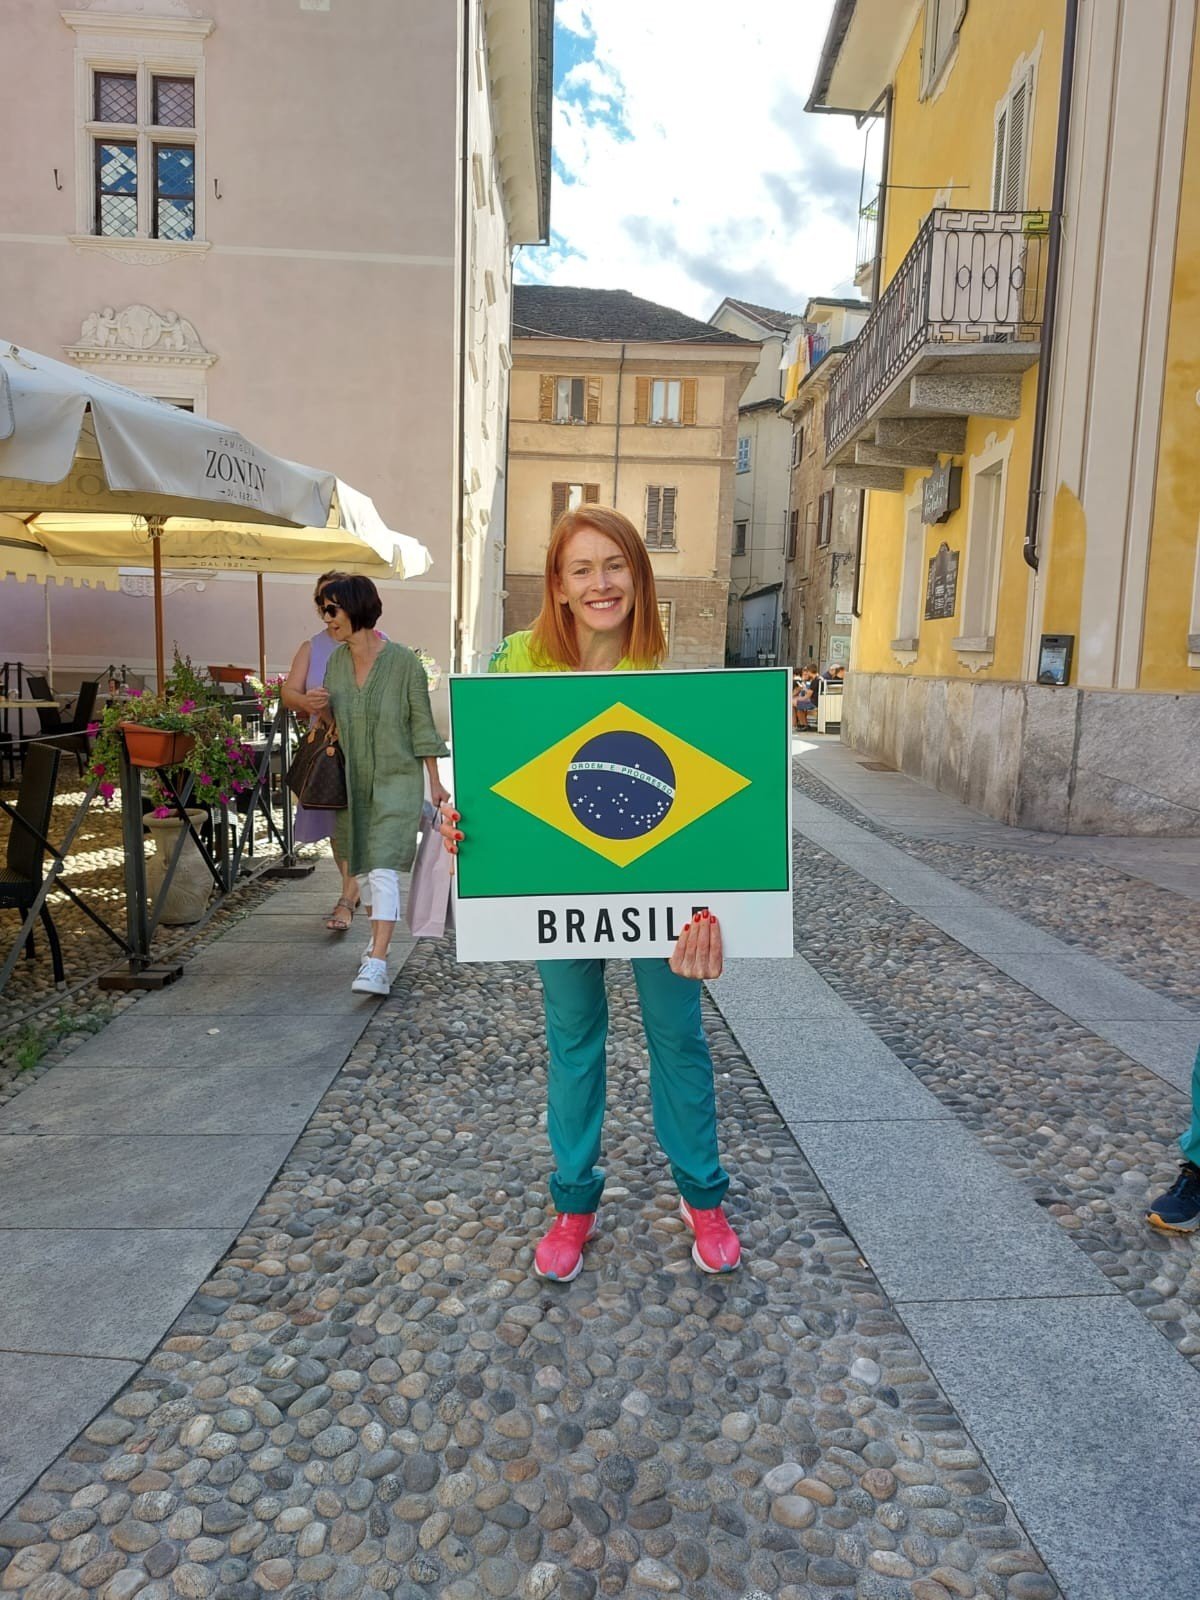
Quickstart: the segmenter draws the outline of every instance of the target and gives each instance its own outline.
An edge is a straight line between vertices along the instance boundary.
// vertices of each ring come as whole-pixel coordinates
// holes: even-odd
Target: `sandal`
[[[350,929],[356,907],[344,897],[339,897],[327,919],[325,925],[328,931],[344,933]]]

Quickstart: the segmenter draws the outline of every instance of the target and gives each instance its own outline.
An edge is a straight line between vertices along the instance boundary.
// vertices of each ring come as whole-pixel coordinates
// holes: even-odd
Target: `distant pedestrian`
[[[345,759],[348,806],[337,814],[334,838],[335,853],[359,880],[363,898],[370,902],[371,938],[351,987],[355,993],[386,995],[391,987],[386,963],[391,939],[400,914],[400,873],[412,865],[423,806],[426,775],[434,806],[450,797],[438,776],[437,759],[449,753],[434,724],[425,669],[413,651],[382,638],[374,629],[383,609],[377,589],[368,577],[340,576],[327,583],[323,592],[331,636],[337,643],[324,674],[330,709]]]
[[[816,710],[819,691],[818,687],[819,679],[813,667],[807,666],[802,669],[800,676],[794,679],[793,690],[793,719],[795,729],[807,730],[809,713]]]
[[[1198,1049],[1191,1080],[1191,1123],[1179,1142],[1184,1158],[1175,1183],[1152,1202],[1146,1214],[1147,1221],[1153,1226],[1171,1232],[1189,1233],[1200,1229],[1200,1049]]]
[[[330,632],[329,617],[325,613],[325,586],[344,574],[329,570],[317,580],[313,598],[322,624],[320,631],[299,646],[281,690],[282,705],[313,722],[318,721],[327,711],[329,697],[324,685],[325,670],[337,643]],[[343,933],[349,930],[359,899],[358,882],[343,859],[337,862],[342,878],[341,893],[324,922],[330,932]],[[297,843],[315,843],[333,837],[336,813],[326,810],[312,810],[297,804],[293,821],[294,838]],[[337,615],[334,606],[329,615]]]
[[[684,929],[670,958],[633,959],[632,963],[649,1050],[651,1099],[655,1130],[680,1192],[680,1214],[694,1237],[692,1259],[706,1273],[729,1272],[740,1264],[740,1244],[721,1207],[729,1182],[719,1157],[713,1066],[701,1020],[701,979],[720,976],[722,963],[718,921],[703,910]],[[542,607],[531,629],[507,636],[491,659],[491,672],[603,672],[655,669],[666,654],[651,565],[637,528],[617,510],[591,505],[563,513],[554,527],[546,558]],[[558,1216],[535,1250],[534,1272],[564,1284],[579,1275],[585,1243],[595,1234],[605,1175],[599,1165],[605,1108],[608,1014],[603,959],[540,961],[549,1059],[547,1128],[555,1167],[549,1185]],[[448,851],[458,853],[460,812],[443,807],[442,831]],[[457,797],[469,812],[471,796]]]

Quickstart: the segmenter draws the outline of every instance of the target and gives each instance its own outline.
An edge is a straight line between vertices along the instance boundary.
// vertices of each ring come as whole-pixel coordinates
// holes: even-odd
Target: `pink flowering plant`
[[[180,789],[190,772],[193,779],[192,800],[201,805],[235,805],[239,796],[251,792],[256,776],[256,754],[242,742],[238,731],[224,715],[213,690],[195,673],[186,657],[182,662],[176,651],[175,664],[160,695],[133,690],[110,702],[99,721],[89,725],[88,733],[94,735],[89,776],[99,781],[99,790],[106,804],[112,800],[119,782],[121,743],[120,723],[132,723],[162,731],[192,735],[193,744],[180,763],[171,769],[173,783]],[[166,818],[177,814],[163,786],[152,776],[148,786],[150,796],[157,801],[153,815]]]

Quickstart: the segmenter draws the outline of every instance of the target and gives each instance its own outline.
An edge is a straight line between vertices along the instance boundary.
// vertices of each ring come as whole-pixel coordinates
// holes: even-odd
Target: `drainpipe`
[[[866,491],[860,490],[857,517],[855,556],[855,564],[852,589],[852,614],[855,619],[862,619],[861,603],[861,577],[865,516]]]
[[[627,346],[626,342],[622,342],[618,365],[616,399],[616,419],[614,439],[613,484],[612,505],[616,508],[618,493],[620,457],[619,459],[619,448],[621,425],[621,407],[623,372]]]
[[[1072,105],[1079,0],[1067,0],[1065,20],[1063,52],[1044,307],[1038,377],[1023,558],[1034,572],[1039,568],[1038,536],[1040,523],[1053,350],[1055,333],[1070,125]]]
[[[451,619],[451,646],[453,667],[460,672],[464,667],[462,655],[465,556],[465,509],[464,498],[466,433],[465,400],[468,370],[467,365],[469,274],[469,198],[470,180],[469,107],[471,87],[471,0],[462,0],[462,35],[460,139],[460,212],[459,351],[455,530],[456,546],[454,561],[454,614]]]

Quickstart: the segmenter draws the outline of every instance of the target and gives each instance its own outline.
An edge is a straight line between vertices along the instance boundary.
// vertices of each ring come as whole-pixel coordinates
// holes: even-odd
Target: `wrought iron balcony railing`
[[[826,408],[826,455],[833,454],[858,432],[878,402],[925,344],[993,345],[1036,342],[1041,334],[1048,218],[1045,212],[988,212],[943,209],[930,212],[910,249],[831,381]]]

